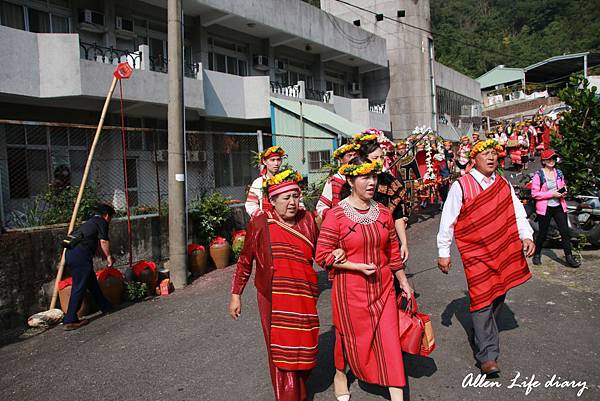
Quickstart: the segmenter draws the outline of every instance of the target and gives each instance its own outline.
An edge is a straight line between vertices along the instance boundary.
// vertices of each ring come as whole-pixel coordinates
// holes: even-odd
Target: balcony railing
[[[136,69],[146,69],[148,68],[152,71],[166,73],[168,72],[168,60],[162,56],[148,56],[146,61],[149,65],[143,65],[144,55],[142,50],[143,48],[147,51],[148,47],[144,45],[140,46],[139,50],[134,52],[127,49],[118,49],[111,47],[106,47],[93,43],[80,42],[80,58],[103,63],[116,65],[121,62],[128,62]],[[200,72],[201,63],[184,63],[184,76],[191,78],[196,78]]]
[[[385,113],[386,106],[385,103],[381,104],[374,104],[370,103],[369,106],[369,111],[371,112],[383,114]]]
[[[331,98],[331,92],[327,91],[321,91],[307,88],[306,90],[305,88],[305,93],[306,99],[308,99],[322,102],[327,103],[329,103]]]
[[[273,93],[285,96],[313,100],[325,103],[329,103],[331,96],[331,92],[322,91],[306,88],[303,81],[299,81],[296,85],[286,85],[279,82],[272,81],[270,82],[271,92]]]
[[[279,82],[271,81],[270,82],[271,93],[279,94],[285,96],[294,97],[298,98],[301,97],[301,90],[300,85],[286,85]]]
[[[115,65],[121,62],[128,62],[136,69],[141,68],[142,55],[141,51],[134,52],[127,49],[124,50],[111,47],[106,47],[98,45],[95,43],[80,42],[80,54],[81,58],[102,63]]]
[[[168,73],[168,60],[164,57],[160,55],[156,56],[148,56],[151,71],[166,73]],[[200,71],[200,63],[184,63],[184,76],[191,78],[196,78]]]

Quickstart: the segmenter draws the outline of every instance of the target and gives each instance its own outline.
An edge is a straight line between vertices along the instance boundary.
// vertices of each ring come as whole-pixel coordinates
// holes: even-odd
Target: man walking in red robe
[[[478,350],[476,355],[482,374],[493,375],[500,373],[497,362],[499,354],[499,336],[496,322],[508,290],[527,281],[531,276],[524,253],[529,257],[533,255],[535,248],[532,238],[533,231],[527,220],[526,212],[508,181],[496,173],[498,165],[498,154],[503,148],[494,140],[485,140],[473,146],[470,155],[475,164],[473,169],[454,183],[451,188],[443,209],[437,241],[439,253],[438,266],[442,272],[447,274],[451,266],[450,247],[454,236],[460,252],[465,271],[468,286],[475,344]]]

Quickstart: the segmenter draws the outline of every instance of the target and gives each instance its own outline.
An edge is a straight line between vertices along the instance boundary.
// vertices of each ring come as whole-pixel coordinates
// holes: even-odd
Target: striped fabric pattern
[[[323,204],[330,208],[337,205],[341,199],[340,200],[340,195],[342,187],[345,183],[345,179],[338,173],[337,173],[332,176],[327,183],[331,186],[332,197],[330,200],[326,195],[322,194],[319,199]]]
[[[498,176],[493,184],[484,191],[472,175],[468,174],[459,179],[463,194],[463,205],[455,227],[456,242],[462,258],[469,289],[470,301],[470,311],[475,311],[490,305],[495,298],[504,294],[510,289],[527,281],[531,276],[522,248],[522,244],[519,237],[510,186],[504,177]]]
[[[356,377],[363,381],[384,386],[396,386],[401,387],[406,384],[400,343],[398,335],[398,316],[393,279],[393,272],[403,268],[399,252],[399,245],[391,212],[380,204],[380,215],[376,222],[366,225],[355,223],[348,218],[340,206],[336,206],[326,215],[320,232],[315,259],[317,263],[330,270],[333,281],[332,296],[333,322],[336,329],[336,339],[334,361],[336,369],[343,369],[346,361]],[[376,273],[368,277],[357,271],[331,269],[331,252],[337,248],[342,248],[345,252],[348,260],[358,263],[374,263],[377,267]]]
[[[285,370],[301,370],[312,369],[316,364],[319,329],[319,320],[316,307],[319,294],[316,274],[312,267],[313,247],[312,241],[277,218],[274,214],[269,214],[273,217],[268,220],[273,263],[275,269],[272,284],[272,300],[270,344],[272,362],[279,368]]]

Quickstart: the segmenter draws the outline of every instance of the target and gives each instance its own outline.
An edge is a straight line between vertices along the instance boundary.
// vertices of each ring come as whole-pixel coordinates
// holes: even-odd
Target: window
[[[208,54],[209,62],[209,70],[221,72],[236,75],[244,76],[248,75],[248,64],[247,60],[248,48],[247,46],[237,44],[233,42],[224,39],[210,38],[208,40],[209,50]]]
[[[6,2],[2,2],[0,9],[0,21],[2,25],[17,29],[25,30],[25,7]]]
[[[320,170],[325,164],[330,162],[331,155],[329,150],[322,151],[308,151],[309,159],[309,171],[316,172]]]
[[[61,10],[53,5],[62,6],[61,2],[39,2],[35,7],[18,5],[8,2],[0,1],[0,23],[5,26],[37,33],[70,33],[69,22],[69,12],[67,8]]]
[[[345,96],[345,91],[346,87],[345,82],[345,74],[340,72],[330,71],[325,71],[326,79],[326,91],[333,91],[334,95],[341,96]]]
[[[252,150],[256,150],[258,146],[256,136],[222,135],[213,135],[214,156],[215,182],[217,187],[224,187],[233,186],[242,187],[250,183],[256,174],[256,170],[253,166],[252,160]]]
[[[46,191],[49,183],[61,181],[65,186],[80,182],[87,157],[87,145],[91,130],[61,127],[49,127],[41,125],[5,125],[8,169],[9,193],[11,199],[19,199],[30,198]]]

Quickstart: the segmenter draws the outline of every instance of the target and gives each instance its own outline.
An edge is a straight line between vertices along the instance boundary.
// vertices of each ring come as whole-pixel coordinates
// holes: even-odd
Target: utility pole
[[[182,37],[183,25],[181,0],[168,0],[168,72],[169,90],[168,117],[168,198],[169,212],[168,216],[169,224],[169,268],[171,281],[176,288],[183,288],[187,283],[187,228],[185,187],[186,183],[185,168],[185,132],[184,109],[183,76],[183,48]]]

